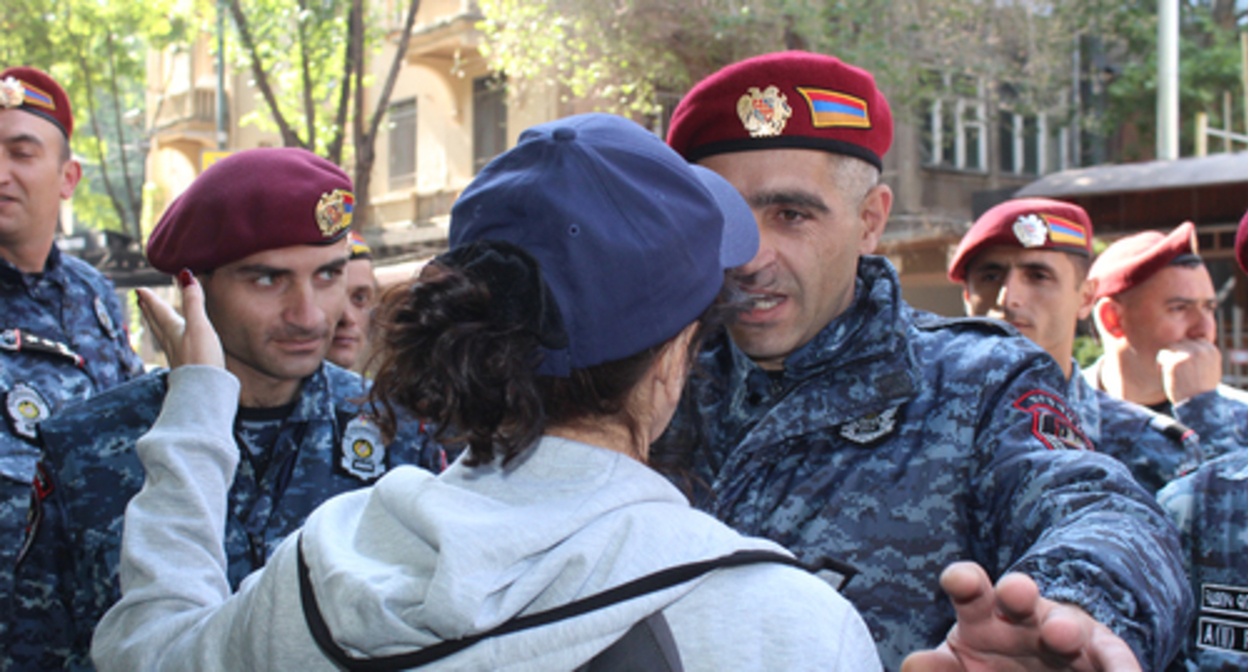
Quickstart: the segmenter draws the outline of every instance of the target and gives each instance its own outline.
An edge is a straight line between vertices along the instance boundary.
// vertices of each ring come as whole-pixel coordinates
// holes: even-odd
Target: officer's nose
[[[765,227],[759,227],[760,238],[758,251],[752,260],[735,270],[739,276],[754,276],[776,263],[775,236]]]
[[[1216,328],[1216,320],[1214,310],[1208,310],[1198,307],[1191,311],[1194,315],[1190,320],[1189,328],[1187,334],[1187,338],[1194,340],[1205,340],[1211,342],[1215,342]]]
[[[1002,308],[1008,307],[1017,302],[1019,295],[1016,285],[1017,279],[1016,273],[1012,270],[1006,272],[998,291],[996,305]]]
[[[326,313],[317,302],[318,294],[309,282],[295,282],[287,295],[282,318],[289,324],[307,330],[314,330],[322,328],[326,323]]]

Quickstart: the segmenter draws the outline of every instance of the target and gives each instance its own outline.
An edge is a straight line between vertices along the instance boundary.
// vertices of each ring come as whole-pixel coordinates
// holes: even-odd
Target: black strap
[[[426,648],[407,653],[371,658],[357,658],[350,655],[335,642],[318,606],[311,583],[309,570],[303,555],[301,533],[297,548],[298,573],[302,606],[311,634],[324,654],[343,668],[355,672],[386,672],[422,666],[449,656],[486,639],[550,624],[683,583],[714,570],[767,562],[787,565],[808,571],[804,565],[792,557],[771,551],[755,550],[738,551],[726,556],[667,568],[604,591],[549,610],[512,619],[489,631],[454,640],[446,640]]]

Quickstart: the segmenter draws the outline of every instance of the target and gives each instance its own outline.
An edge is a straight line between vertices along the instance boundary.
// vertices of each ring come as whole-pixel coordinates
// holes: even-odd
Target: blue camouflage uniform
[[[1208,458],[1248,447],[1248,392],[1221,384],[1213,390],[1194,396],[1176,405],[1167,405],[1165,412],[1187,427],[1193,429],[1200,437],[1200,442]],[[1103,389],[1100,383],[1100,369],[1103,357],[1086,370],[1083,375],[1094,389]]]
[[[863,613],[886,667],[896,670],[907,653],[939,645],[955,621],[955,612],[939,586],[939,573],[953,561],[974,559],[995,579],[1012,570],[1033,576],[1045,597],[1078,604],[1129,642],[1145,669],[1161,669],[1177,650],[1191,610],[1192,596],[1183,576],[1176,533],[1152,497],[1139,486],[1120,462],[1090,451],[1076,419],[1062,399],[1066,381],[1053,359],[1002,322],[977,318],[945,319],[912,309],[901,300],[896,272],[884,258],[862,257],[853,305],[786,360],[783,373],[761,370],[723,335],[709,342],[675,422],[652,452],[655,466],[683,471],[697,504],[744,533],[772,538],[812,565],[826,557],[847,561],[861,571],[841,591]],[[697,485],[710,485],[713,496],[697,492]]]
[[[1080,417],[1083,429],[1098,451],[1116,458],[1128,466],[1138,482],[1151,493],[1155,493],[1176,477],[1193,469],[1217,451],[1203,449],[1199,434],[1168,416],[1159,414],[1139,405],[1116,398],[1091,386],[1077,364],[1072,363],[1072,372],[1067,390],[1067,400]]]
[[[1196,671],[1227,671],[1248,669],[1248,451],[1238,451],[1206,463],[1193,473],[1173,482],[1158,494],[1159,500],[1178,526],[1184,550],[1184,561],[1197,602],[1197,616],[1175,668]]]
[[[121,307],[111,283],[92,267],[52,246],[42,273],[27,274],[0,258],[0,398],[3,402],[4,427],[0,434],[0,568],[0,595],[4,599],[0,612],[0,641],[8,641],[13,591],[13,569],[26,527],[31,487],[39,454],[35,429],[37,421],[141,374],[144,365],[129,345],[123,323]],[[0,649],[0,669],[4,669],[7,653]]]
[[[14,648],[27,669],[44,669],[68,659],[68,668],[89,668],[88,655],[92,630],[107,609],[120,598],[117,574],[125,506],[144,483],[145,473],[133,449],[137,439],[147,431],[160,412],[166,390],[167,370],[140,378],[63,413],[40,427],[48,456],[38,489],[41,522],[18,572],[19,599],[25,603]],[[362,417],[359,402],[366,389],[364,379],[327,362],[303,383],[299,396],[264,460],[268,465],[259,477],[251,459],[241,460],[229,497],[230,506],[225,539],[229,581],[235,591],[244,577],[261,566],[286,535],[299,528],[315,506],[336,495],[372,483],[391,466],[414,464],[438,472],[445,466],[445,455],[416,422],[402,423],[398,438],[383,446],[376,426]]]

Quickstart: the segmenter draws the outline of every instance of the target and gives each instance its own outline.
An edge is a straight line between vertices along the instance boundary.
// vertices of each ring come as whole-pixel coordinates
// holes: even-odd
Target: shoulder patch
[[[1074,419],[1075,415],[1061,398],[1051,393],[1041,390],[1033,390],[1022,395],[1013,403],[1013,407],[1033,416],[1032,433],[1051,450],[1093,450],[1092,442],[1078,428]]]

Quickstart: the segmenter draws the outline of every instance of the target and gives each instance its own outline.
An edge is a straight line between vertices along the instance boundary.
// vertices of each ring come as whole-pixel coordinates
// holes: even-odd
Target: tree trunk
[[[83,82],[86,90],[89,109],[89,116],[94,134],[96,154],[105,188],[111,203],[118,216],[124,231],[130,228],[126,210],[123,206],[122,201],[112,183],[107,168],[107,158],[104,151],[101,130],[98,120],[99,115],[94,93],[94,88],[91,82],[91,70],[84,55],[80,52],[78,56],[79,65],[83,74]]]
[[[347,127],[348,115],[351,99],[353,76],[355,69],[356,59],[360,58],[361,46],[355,39],[357,25],[362,25],[362,0],[353,0],[348,19],[348,38],[345,42],[345,51],[342,83],[334,126],[335,132],[327,146],[327,159],[338,165],[343,165],[343,148]]]
[[[307,144],[300,138],[287,121],[281,111],[267,76],[267,72],[260,61],[259,55],[246,18],[241,9],[240,0],[229,0],[230,9],[244,46],[248,53],[252,72],[266,102],[269,106],[283,140],[283,145],[287,147],[297,147],[307,149]]]
[[[381,124],[388,111],[388,105],[400,70],[405,57],[420,0],[410,0],[402,33],[395,54],[366,133],[362,123],[364,106],[363,85],[364,58],[360,58],[357,65],[356,139],[355,189],[356,197],[355,211],[358,223],[360,230],[368,225],[368,212],[371,202],[369,195],[372,171],[376,156],[375,147]],[[360,30],[362,46],[362,20]]]

